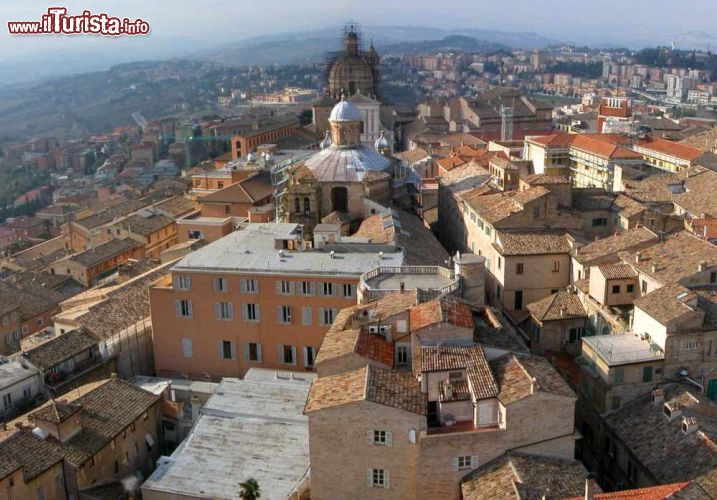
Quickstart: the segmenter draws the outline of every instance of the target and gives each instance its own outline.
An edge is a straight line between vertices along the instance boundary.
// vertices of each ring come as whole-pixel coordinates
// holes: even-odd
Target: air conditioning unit
[[[391,329],[391,325],[383,325],[379,327],[379,333],[384,334],[385,334],[389,333]]]
[[[375,333],[375,334],[379,333],[379,327],[376,325],[370,325],[368,328],[369,333]]]

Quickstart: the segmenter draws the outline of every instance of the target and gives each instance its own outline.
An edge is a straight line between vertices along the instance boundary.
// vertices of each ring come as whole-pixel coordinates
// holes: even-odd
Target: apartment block
[[[252,367],[298,370],[313,370],[316,354],[324,335],[340,310],[356,303],[357,285],[362,274],[380,266],[400,266],[404,264],[404,250],[389,243],[380,244],[340,242],[323,244],[320,248],[308,248],[300,224],[251,224],[184,257],[171,268],[171,275],[150,289],[156,369],[159,374],[185,374],[192,377],[240,376]]]

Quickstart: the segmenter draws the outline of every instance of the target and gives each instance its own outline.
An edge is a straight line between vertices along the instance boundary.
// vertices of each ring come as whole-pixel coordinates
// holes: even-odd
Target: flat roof
[[[24,367],[18,359],[9,359],[0,357],[0,387],[6,388],[27,379],[27,378],[38,375],[38,371],[28,367]]]
[[[399,290],[402,282],[406,290],[411,290],[420,288],[433,290],[443,288],[455,282],[456,280],[448,278],[438,272],[434,273],[422,273],[399,272],[395,273],[380,273],[376,276],[366,280],[366,284],[372,289],[387,290]]]
[[[193,271],[237,272],[254,272],[292,274],[330,274],[358,276],[367,271],[379,266],[402,266],[404,259],[403,252],[389,245],[357,244],[349,243],[326,245],[321,249],[293,250],[280,250],[276,248],[275,240],[301,240],[300,225],[291,223],[250,223],[245,227],[207,245],[184,257],[172,268],[172,272]],[[379,251],[384,253],[379,258]]]
[[[610,365],[616,365],[646,362],[664,359],[662,351],[655,349],[650,342],[631,334],[616,334],[599,336],[583,337],[583,342],[587,343],[600,357]]]
[[[215,392],[201,410],[201,414],[190,434],[170,457],[161,457],[154,472],[141,488],[145,490],[197,498],[232,499],[236,498],[240,483],[250,478],[256,479],[261,487],[262,498],[274,499],[287,498],[303,480],[309,467],[308,418],[302,415],[314,374],[296,374],[251,368],[244,379],[224,378]]]

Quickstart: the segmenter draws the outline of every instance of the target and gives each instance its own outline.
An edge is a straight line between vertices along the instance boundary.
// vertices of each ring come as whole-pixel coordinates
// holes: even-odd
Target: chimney
[[[652,272],[654,273],[656,272],[658,267],[657,264],[658,263],[653,263],[651,267]]]
[[[676,402],[666,402],[663,406],[663,412],[670,422],[671,421],[680,416],[682,412],[681,406]]]
[[[640,263],[641,259],[641,252],[637,252],[635,255],[635,261],[636,263]]]
[[[698,265],[698,272],[703,272],[707,270],[707,262],[703,261],[701,261]]]
[[[653,389],[652,393],[651,394],[651,400],[654,405],[659,405],[663,403],[664,401],[664,391],[661,389]]]
[[[560,317],[564,317],[566,312],[566,311],[565,307],[561,307],[560,310]]]
[[[697,421],[695,417],[684,417],[682,421],[681,429],[683,433],[688,435],[698,430],[698,425]]]
[[[586,478],[585,485],[585,487],[584,500],[592,500],[594,499],[595,489],[595,484],[594,480],[590,478]]]
[[[23,423],[21,422],[15,422],[15,426],[17,430],[22,430],[23,428]]]

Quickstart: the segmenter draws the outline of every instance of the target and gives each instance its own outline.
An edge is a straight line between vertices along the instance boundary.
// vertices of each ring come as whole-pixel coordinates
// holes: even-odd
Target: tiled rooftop
[[[615,235],[603,238],[580,247],[575,257],[577,261],[586,266],[590,265],[597,261],[602,261],[606,259],[618,260],[617,253],[621,251],[627,251],[636,250],[657,242],[659,238],[657,234],[642,226],[619,233]]]
[[[604,276],[606,280],[625,279],[632,279],[637,278],[637,274],[631,266],[627,264],[616,263],[614,264],[607,264],[599,265],[598,268],[599,272]]]
[[[519,255],[534,255],[567,254],[571,252],[571,245],[565,232],[557,231],[518,230],[514,231],[497,231],[496,247],[501,254],[506,256]]]
[[[682,415],[670,421],[663,414],[663,404],[653,404],[649,395],[627,404],[606,416],[605,421],[608,428],[623,442],[630,452],[659,483],[671,483],[695,479],[707,472],[717,468],[717,406],[703,395],[694,394],[687,387],[676,384],[661,387],[665,393],[665,402],[677,403],[681,409]],[[681,431],[682,417],[695,417],[700,428],[689,435]]]
[[[440,323],[446,322],[461,327],[473,329],[475,326],[470,305],[453,298],[444,297],[434,299],[411,308],[409,318],[409,322],[411,331],[415,331]]]
[[[85,267],[91,267],[106,261],[123,253],[141,246],[138,242],[130,238],[113,239],[92,248],[68,257],[68,259]]]
[[[565,290],[561,290],[549,296],[527,305],[527,308],[536,319],[541,322],[548,321],[581,318],[587,317],[586,311],[576,294],[570,292]]]
[[[660,323],[664,325],[668,325],[688,314],[694,313],[696,309],[696,304],[697,294],[693,292],[681,285],[673,283],[641,296],[634,301],[634,305],[645,312]]]
[[[492,194],[475,193],[479,195],[475,195],[471,192],[465,193],[461,196],[479,216],[490,224],[496,224],[508,218],[514,213],[521,212],[524,208],[524,204],[536,200],[549,194],[549,190],[541,186],[537,186],[523,191],[513,191],[504,193]]]
[[[580,495],[584,492],[588,472],[579,461],[567,459],[513,452],[509,452],[498,457],[483,465],[463,478],[461,486],[463,500],[507,500],[512,498],[518,500],[540,500],[544,498],[561,498]]]
[[[426,416],[427,406],[426,394],[421,392],[419,382],[409,373],[391,371],[368,365],[359,369],[316,379],[313,384],[306,405],[305,412],[309,413],[358,401],[371,401],[375,403]]]
[[[421,346],[421,372],[449,371],[465,369],[473,395],[477,400],[495,397],[499,391],[498,386],[489,366],[482,347],[477,345],[469,346],[458,346],[445,345],[441,346]]]
[[[60,335],[46,342],[24,352],[23,355],[32,365],[42,371],[49,369],[70,358],[98,345],[98,341],[96,337],[83,328],[80,328]]]
[[[500,389],[498,398],[504,406],[530,396],[538,391],[566,397],[575,398],[575,394],[557,372],[544,357],[532,356],[517,356],[513,354],[507,354],[490,361],[490,366]]]

